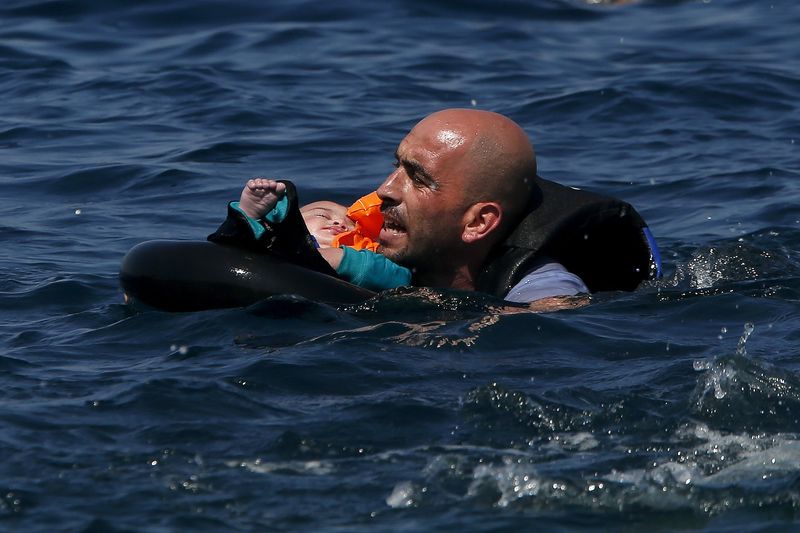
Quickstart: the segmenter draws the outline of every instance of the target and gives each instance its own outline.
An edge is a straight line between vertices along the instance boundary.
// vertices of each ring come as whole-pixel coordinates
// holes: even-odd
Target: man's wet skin
[[[394,261],[415,269],[417,284],[474,290],[475,279],[490,249],[502,236],[502,231],[508,227],[503,219],[511,220],[521,212],[530,193],[528,179],[536,173],[535,153],[525,132],[511,120],[496,113],[467,109],[451,109],[432,114],[419,122],[401,142],[396,151],[396,170],[389,175],[377,191],[383,202],[384,226],[380,234],[381,252]]]

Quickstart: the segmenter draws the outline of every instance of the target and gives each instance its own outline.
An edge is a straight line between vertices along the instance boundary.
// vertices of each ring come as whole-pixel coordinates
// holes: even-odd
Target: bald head
[[[460,152],[464,192],[467,201],[497,201],[504,209],[507,221],[516,220],[526,206],[532,193],[533,179],[537,171],[535,152],[527,135],[521,127],[509,118],[497,113],[472,109],[448,109],[431,114],[420,122],[414,129],[420,128],[433,131],[436,137],[449,149]]]

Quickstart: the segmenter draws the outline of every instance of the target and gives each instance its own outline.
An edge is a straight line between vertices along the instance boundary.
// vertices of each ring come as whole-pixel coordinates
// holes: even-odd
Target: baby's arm
[[[273,186],[262,187],[256,196],[264,191],[264,196],[278,192],[281,196],[268,212],[258,219],[251,218],[240,205],[241,202],[231,202],[228,206],[228,216],[221,226],[207,238],[213,242],[241,247],[259,252],[271,253],[301,266],[329,275],[337,274],[317,251],[313,238],[309,233],[298,206],[298,200],[295,186],[290,181],[282,181]],[[248,184],[243,191],[243,200],[248,198],[253,189]],[[258,179],[254,179],[254,189],[260,189]],[[251,210],[252,215],[260,214]],[[269,182],[273,180],[263,180]]]
[[[257,240],[263,235],[265,230],[260,222],[281,223],[285,218],[289,209],[289,202],[286,193],[286,183],[264,178],[253,178],[247,182],[242,191],[240,201],[230,203],[231,208],[243,215],[253,233],[253,237]]]
[[[319,250],[328,263],[334,268],[339,276],[356,285],[369,289],[378,291],[411,284],[411,272],[406,268],[402,267],[391,261],[384,256],[368,250],[358,250],[348,247],[339,247]]]
[[[242,191],[240,201],[228,203],[228,217],[214,234],[209,235],[208,240],[224,244],[230,244],[252,248],[258,248],[258,242],[265,233],[264,222],[273,223],[279,223],[283,221],[289,210],[289,202],[286,183],[264,178],[253,178],[247,182]]]
[[[286,184],[274,180],[263,178],[253,178],[248,181],[242,191],[239,203],[239,207],[245,215],[252,219],[259,220],[275,207],[279,200],[286,195]]]
[[[344,254],[344,248],[319,248],[318,251],[333,269],[338,271],[340,265]]]

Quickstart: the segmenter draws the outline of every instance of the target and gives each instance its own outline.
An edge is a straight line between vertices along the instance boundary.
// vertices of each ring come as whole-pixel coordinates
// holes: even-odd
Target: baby
[[[382,290],[410,284],[411,272],[375,252],[378,245],[376,240],[380,225],[379,200],[371,194],[357,202],[349,209],[343,205],[328,201],[319,201],[306,205],[299,210],[308,231],[313,238],[321,256],[340,277],[352,283],[373,290]],[[286,183],[264,178],[255,178],[248,181],[243,189],[238,203],[232,203],[231,207],[245,216],[253,232],[253,237],[258,240],[266,227],[283,223],[291,207],[289,202]],[[366,205],[368,198],[373,200]]]
[[[355,230],[355,223],[347,217],[347,207],[330,201],[318,201],[300,208],[300,212],[308,230],[315,239],[320,248],[330,248],[334,237],[346,231]],[[263,178],[255,178],[248,181],[244,188],[238,206],[251,219],[259,220],[272,211],[282,199],[286,198],[286,187],[285,183]]]

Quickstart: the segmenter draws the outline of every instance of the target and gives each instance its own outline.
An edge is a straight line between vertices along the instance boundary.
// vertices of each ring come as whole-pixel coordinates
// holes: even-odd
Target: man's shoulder
[[[526,303],[554,296],[572,296],[580,294],[588,294],[589,290],[581,278],[568,270],[561,264],[543,257],[536,262],[517,284],[513,286],[505,296],[505,300],[518,303]]]

